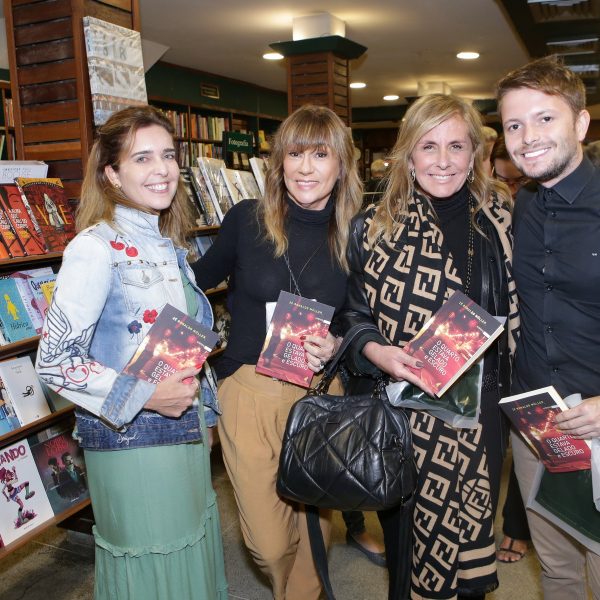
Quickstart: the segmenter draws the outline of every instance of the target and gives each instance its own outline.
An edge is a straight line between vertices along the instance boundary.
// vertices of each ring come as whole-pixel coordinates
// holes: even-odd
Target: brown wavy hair
[[[287,191],[284,180],[283,162],[287,154],[292,151],[299,152],[316,148],[327,148],[340,162],[340,173],[332,193],[336,200],[329,227],[329,246],[331,254],[345,271],[348,271],[346,252],[349,234],[349,224],[352,218],[360,209],[362,200],[362,184],[358,174],[351,131],[333,111],[326,107],[305,104],[285,119],[274,136],[266,179],[266,187],[264,197],[258,204],[257,214],[264,231],[264,237],[273,244],[275,257],[282,256],[288,247],[288,242],[285,226],[287,211],[286,195]]]
[[[506,187],[490,177],[484,168],[483,161],[484,148],[481,116],[476,109],[463,99],[453,95],[431,94],[420,98],[408,108],[399,131],[398,137],[390,157],[392,165],[387,179],[388,183],[381,202],[377,207],[368,231],[368,241],[372,247],[382,240],[390,244],[395,227],[408,216],[408,206],[416,189],[410,174],[410,160],[418,141],[429,131],[452,117],[458,116],[466,122],[473,151],[473,182],[467,185],[477,204],[475,214],[488,202],[493,194],[497,195],[501,203],[510,203],[511,199]]]
[[[137,204],[112,185],[105,172],[106,166],[112,166],[115,171],[119,171],[119,163],[132,146],[136,132],[140,129],[154,125],[162,126],[173,137],[174,131],[170,122],[161,111],[151,106],[127,107],[115,113],[99,128],[87,162],[81,193],[81,197],[76,216],[76,229],[80,231],[101,221],[114,222],[115,205],[123,205],[147,212],[154,212]],[[162,235],[171,238],[176,246],[187,247],[186,234],[192,226],[193,221],[189,209],[189,203],[183,183],[180,177],[175,196],[170,206],[159,213],[159,228]]]

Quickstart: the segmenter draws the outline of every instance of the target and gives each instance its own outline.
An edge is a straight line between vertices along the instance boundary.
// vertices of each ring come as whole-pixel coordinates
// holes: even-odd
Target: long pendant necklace
[[[467,258],[467,262],[466,275],[464,285],[464,292],[468,297],[470,289],[472,276],[474,254],[475,253],[474,244],[475,233],[473,220],[475,211],[474,201],[473,197],[469,194],[467,215],[468,219]]]
[[[303,273],[309,264],[316,255],[325,242],[323,240],[315,249],[312,253],[308,258],[300,270],[298,274],[297,278],[294,276],[289,259],[288,253],[286,248],[283,256],[290,276],[289,288],[291,293],[295,293],[296,295],[301,296],[301,294],[298,282],[300,279]],[[292,288],[292,282],[294,287]]]

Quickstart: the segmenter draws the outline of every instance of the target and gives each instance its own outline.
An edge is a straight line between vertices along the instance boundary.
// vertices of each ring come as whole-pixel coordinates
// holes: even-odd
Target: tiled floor
[[[53,528],[0,562],[0,600],[91,600],[93,587],[93,548],[85,537],[68,536],[64,530]],[[213,480],[218,495],[222,521],[226,566],[231,599],[246,600],[268,600],[272,597],[265,581],[255,568],[242,543],[232,491],[221,461],[213,460]],[[345,530],[340,515],[336,512],[330,554],[330,572],[333,586],[338,600],[385,600],[387,596],[387,575],[385,570],[371,564],[357,551],[347,546],[344,541]],[[530,550],[523,560],[513,565],[498,564],[500,589],[488,596],[488,600],[540,600],[542,597],[538,581],[539,571],[534,553]],[[376,516],[369,514],[367,518],[368,527],[375,535],[381,535]]]

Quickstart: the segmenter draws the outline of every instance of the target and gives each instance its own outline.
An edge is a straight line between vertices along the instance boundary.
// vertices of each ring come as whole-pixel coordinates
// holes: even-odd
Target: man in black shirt
[[[562,430],[574,436],[589,439],[600,434],[600,174],[583,155],[582,144],[591,118],[585,108],[585,87],[577,76],[551,56],[533,62],[505,76],[498,84],[498,99],[507,148],[513,162],[527,176],[538,183],[537,189],[522,188],[518,195],[514,218],[514,272],[519,298],[521,333],[517,346],[511,391],[516,394],[551,385],[563,396],[581,392],[586,401],[556,418]],[[569,535],[529,509],[528,519],[534,545],[542,566],[542,582],[545,599],[587,598],[586,584],[591,587],[594,598],[600,597],[600,557],[583,547]],[[514,432],[512,437],[515,468],[523,497],[527,502],[538,460]],[[591,497],[572,497],[575,506],[593,502]]]

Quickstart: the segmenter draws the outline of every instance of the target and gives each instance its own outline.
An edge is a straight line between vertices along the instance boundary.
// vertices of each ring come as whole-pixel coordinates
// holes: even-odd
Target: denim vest
[[[156,386],[121,372],[136,350],[162,308],[168,303],[187,313],[187,308],[181,273],[185,273],[197,295],[197,311],[193,317],[207,327],[212,327],[213,319],[210,304],[200,289],[195,286],[193,273],[186,260],[187,251],[175,247],[170,239],[161,237],[158,227],[158,217],[127,207],[117,206],[113,223],[102,222],[79,233],[66,248],[56,284],[53,300],[46,318],[39,347],[36,367],[41,379],[58,393],[76,404],[77,436],[83,448],[109,450],[182,443],[200,440],[202,436],[197,403],[179,418],[168,418],[142,408],[154,392]],[[216,392],[213,378],[204,376],[200,379],[202,403],[212,409],[207,415],[207,424],[216,423]]]

